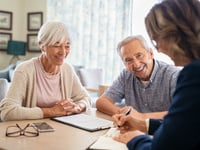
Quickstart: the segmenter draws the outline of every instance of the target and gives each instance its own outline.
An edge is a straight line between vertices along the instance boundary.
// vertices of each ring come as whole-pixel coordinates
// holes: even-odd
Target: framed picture
[[[28,27],[28,31],[38,31],[43,23],[43,13],[41,12],[32,12],[28,13],[28,25],[27,23]]]
[[[37,34],[27,34],[27,47],[29,52],[41,52],[37,41]]]
[[[4,33],[0,32],[0,50],[5,50],[3,51],[7,50],[7,45],[9,40],[12,40],[12,34],[10,33]]]
[[[0,29],[7,30],[12,30],[12,12],[5,11],[1,11],[0,9]]]

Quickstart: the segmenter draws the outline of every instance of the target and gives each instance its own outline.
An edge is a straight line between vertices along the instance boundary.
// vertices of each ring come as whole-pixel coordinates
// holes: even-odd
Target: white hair
[[[122,47],[130,42],[137,40],[140,41],[140,42],[144,48],[148,51],[150,48],[147,43],[143,36],[139,35],[135,35],[133,36],[129,36],[124,39],[120,42],[118,43],[117,50],[118,53],[121,57],[121,49]]]
[[[49,21],[45,23],[41,26],[41,27],[38,33],[37,40],[38,38],[38,43],[40,43],[40,46],[47,46],[56,44],[58,42],[62,43],[68,41],[70,41],[70,39],[66,24],[62,23],[64,22],[56,21]]]

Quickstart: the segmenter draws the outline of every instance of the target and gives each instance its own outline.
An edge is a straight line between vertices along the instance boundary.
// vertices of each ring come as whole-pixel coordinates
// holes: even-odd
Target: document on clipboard
[[[66,124],[82,129],[93,132],[94,131],[96,131],[110,128],[111,126],[112,128],[113,123],[112,121],[97,117],[88,115],[86,114],[76,114],[74,115],[68,116],[64,116],[52,118],[52,120],[53,120]]]

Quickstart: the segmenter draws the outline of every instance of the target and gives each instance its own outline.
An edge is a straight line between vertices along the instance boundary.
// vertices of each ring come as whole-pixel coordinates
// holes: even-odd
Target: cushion
[[[8,88],[8,83],[7,79],[0,78],[0,101],[4,98],[7,92]]]

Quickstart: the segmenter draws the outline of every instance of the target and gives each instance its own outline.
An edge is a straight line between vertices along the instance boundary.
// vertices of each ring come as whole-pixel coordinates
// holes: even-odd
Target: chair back
[[[98,89],[99,87],[99,85],[103,84],[103,69],[101,68],[82,68],[80,69],[79,70],[80,80],[83,86],[88,87],[86,88],[91,88]]]
[[[109,85],[105,85],[101,84],[103,85],[99,85],[98,96],[100,96],[111,86]]]

